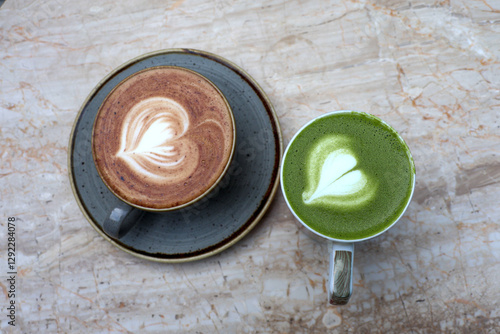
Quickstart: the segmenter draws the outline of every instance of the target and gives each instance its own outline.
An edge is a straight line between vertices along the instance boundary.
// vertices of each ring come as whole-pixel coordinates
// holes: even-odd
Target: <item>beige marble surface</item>
[[[0,333],[460,333],[498,333],[500,321],[500,62],[500,4],[499,0],[441,1],[416,0],[350,1],[234,1],[218,0],[136,1],[6,0],[0,9],[0,269]],[[395,127],[409,143],[418,169],[415,197],[402,220],[385,234],[356,246],[353,298],[345,308],[326,305],[325,276],[327,265],[326,246],[300,233],[279,192],[261,223],[238,244],[209,259],[183,264],[154,264],[122,252],[103,239],[86,221],[72,194],[67,174],[67,147],[71,128],[81,105],[92,88],[115,67],[136,56],[160,49],[182,47],[196,48],[218,54],[244,68],[267,92],[279,116],[285,144],[300,126],[318,114],[340,109],[358,109],[378,115]],[[16,327],[7,325],[8,285],[6,279],[8,215],[17,217],[16,244],[18,275],[16,283]]]

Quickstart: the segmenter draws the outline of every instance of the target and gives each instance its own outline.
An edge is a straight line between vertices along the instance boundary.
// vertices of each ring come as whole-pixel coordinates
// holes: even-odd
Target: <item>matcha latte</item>
[[[408,148],[396,131],[375,116],[358,112],[337,112],[327,114],[312,121],[299,131],[292,140],[285,153],[282,169],[282,188],[289,205],[296,216],[312,230],[326,237],[341,240],[362,240],[383,232],[399,219],[409,202],[412,194],[415,173],[413,161]]]

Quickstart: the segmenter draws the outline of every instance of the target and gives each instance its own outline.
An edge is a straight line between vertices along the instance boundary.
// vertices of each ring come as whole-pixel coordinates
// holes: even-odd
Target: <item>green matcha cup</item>
[[[309,236],[321,242],[327,242],[329,254],[328,285],[328,302],[332,305],[343,305],[347,304],[352,294],[353,288],[353,268],[354,244],[360,242],[371,239],[385,232],[400,220],[407,208],[412,198],[415,186],[415,169],[413,159],[410,151],[407,145],[398,133],[389,125],[379,118],[364,112],[342,110],[327,113],[313,119],[303,126],[293,137],[289,143],[284,153],[280,172],[282,193],[289,208],[295,217],[298,223],[299,229]],[[384,227],[369,235],[358,239],[353,238],[345,239],[338,237],[332,237],[316,230],[304,222],[308,217],[301,218],[294,208],[286,193],[287,182],[294,182],[293,177],[291,181],[287,176],[285,166],[290,155],[288,154],[296,139],[304,132],[311,131],[311,125],[322,118],[341,114],[345,115],[354,114],[369,118],[378,122],[387,129],[389,129],[399,140],[400,146],[406,153],[407,159],[410,169],[410,178],[407,185],[408,195],[404,197],[400,206],[396,208],[397,212],[385,223]],[[300,149],[300,145],[295,145],[293,150]],[[305,155],[307,152],[298,152]]]

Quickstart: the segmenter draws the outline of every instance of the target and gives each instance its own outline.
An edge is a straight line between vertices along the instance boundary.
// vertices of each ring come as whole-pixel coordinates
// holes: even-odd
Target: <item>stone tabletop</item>
[[[236,1],[216,0],[138,1],[0,0],[0,306],[0,333],[498,333],[500,318],[500,2],[487,0],[453,1],[414,0],[348,1]],[[328,306],[326,294],[327,246],[300,232],[279,191],[260,223],[234,246],[203,260],[179,264],[156,263],[137,258],[113,246],[91,227],[80,210],[69,184],[67,161],[69,136],[78,111],[93,87],[114,68],[138,55],[167,48],[191,48],[211,52],[229,60],[249,73],[268,95],[279,118],[285,145],[302,125],[314,117],[333,110],[351,109],[366,111],[382,118],[403,135],[413,153],[417,171],[416,191],[405,216],[385,234],[356,245],[353,295],[347,307]],[[9,240],[15,242],[15,275],[9,274]],[[9,229],[9,217],[15,218],[14,230]]]

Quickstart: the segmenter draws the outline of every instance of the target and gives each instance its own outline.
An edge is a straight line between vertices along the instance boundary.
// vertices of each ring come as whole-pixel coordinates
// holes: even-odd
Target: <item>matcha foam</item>
[[[377,186],[376,178],[371,176],[362,169],[357,168],[359,159],[353,150],[349,149],[350,145],[350,141],[347,136],[331,135],[320,139],[310,152],[306,161],[307,167],[307,185],[303,194],[303,199],[305,204],[315,205],[334,208],[337,207],[346,209],[362,205],[373,197]]]
[[[287,151],[283,164],[283,188],[290,205],[298,217],[312,229],[322,234],[333,238],[346,240],[363,239],[381,232],[391,225],[401,215],[410,199],[414,175],[414,168],[408,148],[395,131],[377,118],[367,114],[352,112],[332,114],[316,119],[295,137]]]

